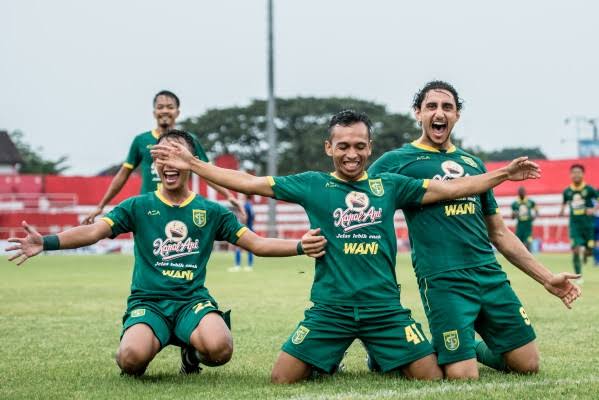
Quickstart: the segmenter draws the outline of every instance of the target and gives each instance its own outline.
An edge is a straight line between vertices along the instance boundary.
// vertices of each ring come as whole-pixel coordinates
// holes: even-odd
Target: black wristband
[[[44,236],[43,237],[43,250],[47,251],[58,250],[60,249],[60,241],[58,236],[56,235],[46,235]]]
[[[305,254],[304,251],[301,240],[299,241],[298,241],[296,249],[298,255],[302,255]]]

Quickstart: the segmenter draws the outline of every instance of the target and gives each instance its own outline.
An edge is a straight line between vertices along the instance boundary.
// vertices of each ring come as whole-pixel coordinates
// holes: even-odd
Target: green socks
[[[573,256],[573,260],[574,270],[576,274],[581,274],[582,272],[582,268],[581,261],[580,257],[578,253],[575,253]]]
[[[490,350],[484,341],[480,340],[475,340],[475,348],[477,361],[489,367],[500,371],[507,372],[508,370],[507,366],[501,354],[497,355]]]

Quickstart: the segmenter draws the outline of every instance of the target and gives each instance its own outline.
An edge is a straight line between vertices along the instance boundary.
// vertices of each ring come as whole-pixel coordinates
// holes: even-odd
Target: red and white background
[[[22,235],[20,224],[24,220],[37,228],[42,234],[55,233],[79,224],[85,215],[94,209],[107,189],[112,177],[55,176],[51,175],[0,175],[0,240],[5,246],[5,240],[11,236]],[[569,168],[575,162],[585,166],[587,183],[593,186],[599,186],[599,158],[559,160],[538,160],[543,172],[543,179],[524,182],[528,196],[537,203],[540,213],[534,224],[533,236],[542,251],[560,252],[569,250],[568,227],[568,217],[558,217],[562,199],[562,192],[569,184]],[[308,227],[307,216],[300,206],[279,202],[277,206],[277,221],[278,237],[299,238]],[[516,198],[516,192],[522,182],[506,182],[494,189],[501,213],[509,227],[514,228],[515,223],[511,216],[511,204]],[[98,246],[80,252],[93,252],[132,251],[131,236],[122,235],[115,241],[102,241]],[[256,218],[254,228],[260,234],[264,235],[266,231],[267,209],[266,199],[257,196],[253,197]],[[107,211],[121,201],[139,193],[140,177],[134,174],[108,207]],[[409,249],[407,230],[402,213],[398,211],[395,216],[395,223],[399,250],[405,251]],[[213,200],[224,202],[224,199],[202,181],[194,178],[191,185],[194,190]],[[237,168],[237,163],[230,155],[217,158],[216,164],[228,168]],[[487,164],[489,171],[502,166],[505,162],[492,162]]]

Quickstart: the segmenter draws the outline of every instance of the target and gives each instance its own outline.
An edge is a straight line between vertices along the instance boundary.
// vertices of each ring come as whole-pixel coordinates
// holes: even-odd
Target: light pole
[[[274,45],[273,34],[273,0],[268,0],[268,9],[267,13],[268,27],[268,69],[267,73],[268,79],[267,125],[268,152],[267,175],[272,176],[277,175],[277,134],[274,122],[276,113],[274,90],[274,64],[273,49]],[[276,222],[276,200],[269,197],[268,206],[268,237],[277,237]]]

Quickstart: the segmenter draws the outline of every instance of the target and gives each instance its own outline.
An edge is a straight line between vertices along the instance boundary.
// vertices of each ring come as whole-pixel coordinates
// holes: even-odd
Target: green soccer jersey
[[[532,222],[534,218],[534,210],[536,206],[535,202],[525,197],[523,200],[519,198],[513,202],[511,208],[517,219],[518,226],[527,227],[532,227]]]
[[[593,208],[593,199],[597,199],[597,194],[594,188],[583,182],[578,186],[571,185],[563,191],[563,203],[569,205],[569,222],[571,227],[577,225],[584,226],[592,223],[592,216],[587,215],[587,210]]]
[[[135,137],[132,143],[126,160],[122,165],[127,168],[134,169],[140,164],[140,172],[142,179],[141,194],[157,190],[160,179],[156,170],[150,151],[157,142],[159,135],[156,130],[153,130],[139,134]],[[194,138],[195,150],[196,156],[203,161],[208,162],[208,159],[201,145]]]
[[[179,300],[189,300],[209,293],[204,285],[206,274],[206,265],[211,253],[214,240],[221,240],[235,243],[247,228],[240,224],[234,215],[225,208],[194,193],[186,200],[178,206],[174,206],[157,191],[126,199],[103,218],[111,226],[113,238],[122,233],[130,232],[134,233],[134,253],[135,259],[131,287],[131,294],[127,303],[142,299]]]
[[[484,216],[498,213],[498,209],[492,190],[483,194],[427,205],[410,207],[403,210],[407,223],[412,249],[412,263],[418,278],[429,276],[441,272],[468,268],[496,263],[494,252],[489,239]],[[428,146],[412,143],[382,155],[369,169],[369,173],[375,174],[389,172],[421,179],[427,178],[442,181],[486,172],[484,165],[479,159],[453,146],[448,151],[440,151]]]
[[[269,178],[275,198],[299,204],[304,208],[308,216],[311,228],[319,228],[328,241],[325,255],[315,260],[315,275],[311,293],[311,302],[330,305],[355,306],[401,304],[395,273],[396,251],[396,238],[393,220],[396,209],[420,204],[429,181],[418,180],[391,174],[382,174],[370,177],[365,173],[360,180],[351,182],[338,179],[334,175],[320,172],[306,172],[297,175]]]

